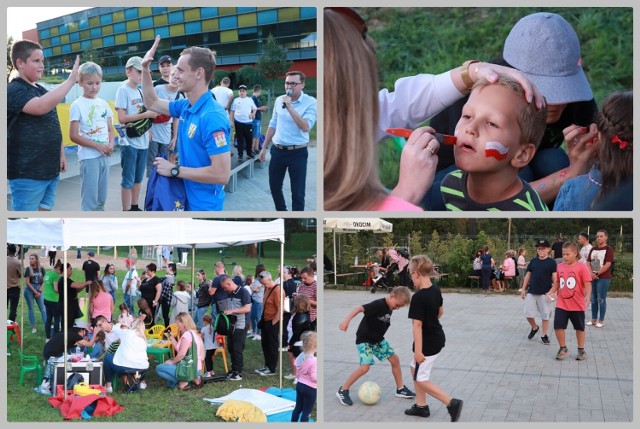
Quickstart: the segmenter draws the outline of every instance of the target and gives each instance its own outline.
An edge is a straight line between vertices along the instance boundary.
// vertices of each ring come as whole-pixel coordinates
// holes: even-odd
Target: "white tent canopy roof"
[[[389,233],[393,231],[393,225],[389,222],[379,218],[325,218],[323,224],[324,228],[324,232],[330,232],[353,233],[361,231],[373,231],[377,233]]]
[[[197,220],[186,218],[147,218],[143,219],[121,218],[91,218],[37,219],[28,219],[9,220],[7,226],[7,242],[18,244],[35,245],[55,245],[65,250],[73,246],[87,246],[91,245],[104,246],[151,245],[156,244],[194,246],[198,248],[234,246],[265,241],[284,242],[284,219],[278,219],[268,222],[246,222]]]

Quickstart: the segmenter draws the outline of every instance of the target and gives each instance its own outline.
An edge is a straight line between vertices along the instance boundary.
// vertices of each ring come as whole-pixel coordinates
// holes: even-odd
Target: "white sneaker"
[[[147,388],[146,382],[142,381],[141,381],[139,386],[141,387],[139,388],[143,390]]]
[[[108,386],[110,387],[106,387],[106,392],[108,393],[112,393],[113,391],[113,390],[112,386]]]
[[[261,335],[257,334],[253,336],[253,340],[255,340],[260,341],[261,339]]]
[[[251,331],[253,330],[248,330],[247,332],[247,336],[251,336],[253,332]]]
[[[290,373],[291,374],[289,374],[285,376],[284,375],[284,379],[291,380],[296,379],[296,376]]]
[[[604,326],[604,324],[600,322],[599,322],[595,324],[595,327],[598,328],[603,328]]]
[[[591,321],[589,321],[585,323],[587,324],[585,325],[589,326],[593,326],[595,324]]]
[[[32,334],[36,334],[37,332],[37,328],[33,327],[35,328],[32,328],[31,332]]]
[[[294,378],[293,383],[295,386],[297,384],[298,380],[297,378]]]

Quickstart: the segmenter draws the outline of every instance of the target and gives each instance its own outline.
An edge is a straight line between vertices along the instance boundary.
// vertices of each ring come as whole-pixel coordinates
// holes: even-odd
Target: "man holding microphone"
[[[288,170],[292,194],[292,211],[303,211],[305,202],[305,192],[308,152],[309,132],[315,124],[317,116],[317,99],[303,93],[305,76],[301,71],[289,71],[285,77],[285,85],[286,95],[281,96],[276,99],[272,116],[268,128],[264,143],[259,155],[259,159],[264,162],[267,148],[272,146],[270,151],[271,157],[269,168],[269,185],[276,210],[281,211],[287,210],[282,188],[285,175]]]

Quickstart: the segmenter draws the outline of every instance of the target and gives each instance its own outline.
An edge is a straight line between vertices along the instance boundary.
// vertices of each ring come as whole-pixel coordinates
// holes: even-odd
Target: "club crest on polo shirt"
[[[214,140],[217,148],[223,147],[227,145],[227,142],[226,137],[223,131],[218,131],[213,134]]]
[[[197,128],[196,124],[192,123],[189,126],[188,133],[188,137],[192,139],[195,133]]]

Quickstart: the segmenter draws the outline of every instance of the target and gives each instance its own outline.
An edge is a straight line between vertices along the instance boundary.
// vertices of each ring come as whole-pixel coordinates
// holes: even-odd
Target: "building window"
[[[53,54],[52,49],[50,48],[44,48],[43,50],[43,54],[45,58],[48,58],[52,56]]]
[[[112,15],[110,14],[104,14],[100,16],[100,23],[103,25],[111,24],[112,22]]]
[[[155,37],[155,33],[154,29],[147,29],[141,31],[141,39],[144,40],[153,40]]]
[[[316,8],[314,7],[304,7],[300,8],[300,18],[303,19],[312,19],[316,18]]]
[[[171,37],[177,36],[181,36],[185,34],[184,25],[182,24],[178,24],[174,25],[169,26],[169,32]]]
[[[59,34],[64,34],[68,33],[68,29],[66,25],[63,24],[63,25],[58,26]]]
[[[99,17],[95,16],[96,17],[90,17],[89,20],[89,26],[93,28],[93,27],[97,27],[100,25],[100,21]]]
[[[256,11],[256,7],[239,7],[237,8],[237,12],[238,14],[243,13],[252,12]]]
[[[124,11],[116,11],[112,13],[113,21],[115,22],[119,22],[124,21]]]
[[[96,38],[102,36],[101,27],[97,27],[99,28],[93,28],[90,30],[90,34],[91,38]]]
[[[141,40],[140,37],[140,33],[139,31],[135,31],[133,32],[127,33],[127,42],[129,43],[133,43],[138,42]]]
[[[200,14],[200,9],[196,8],[184,11],[184,20],[187,21],[192,21],[199,20],[201,15]]]
[[[234,7],[221,7],[220,6],[219,11],[220,16],[235,15],[236,13],[236,8]]]
[[[72,42],[76,42],[80,40],[80,36],[78,32],[74,32],[69,34],[71,43]]]
[[[167,12],[167,8],[165,7],[153,7],[152,9],[152,13],[155,15],[159,14],[163,14]]]
[[[46,38],[50,37],[50,31],[48,28],[40,31],[40,40],[42,40]]]
[[[103,37],[103,45],[106,46],[114,46],[115,44],[115,40],[114,36],[106,36],[108,37]]]
[[[51,43],[53,46],[60,45],[60,38],[59,36],[55,36],[51,38]]]
[[[219,17],[218,16],[218,8],[216,7],[203,7],[205,8],[201,8],[201,17],[202,19]]]
[[[169,31],[169,27],[165,26],[161,27],[157,27],[156,30],[156,34],[161,36],[161,38],[166,38],[170,37]]]
[[[129,8],[124,10],[125,19],[129,20],[130,19],[134,19],[138,17],[138,9],[136,8]]]
[[[237,16],[230,16],[226,17],[221,17],[219,20],[220,29],[224,30],[225,29],[229,29],[236,28],[238,27]]]
[[[202,31],[204,32],[208,32],[215,31],[219,30],[218,20],[219,19],[215,18],[214,19],[210,19],[202,21]]]
[[[162,14],[164,15],[158,15],[153,17],[154,22],[154,26],[168,25],[168,19],[166,14]]]
[[[151,16],[152,14],[152,8],[150,7],[139,7],[138,10],[138,15],[141,17]]]
[[[139,25],[137,20],[133,20],[131,21],[127,21],[126,24],[126,30],[129,31],[137,30],[139,29]]]
[[[122,33],[126,32],[126,26],[124,22],[118,22],[120,23],[116,23],[113,25],[114,31],[114,33]]]
[[[141,29],[145,29],[152,28],[154,23],[153,22],[153,18],[151,17],[144,17],[139,19],[139,25]]]
[[[257,17],[255,13],[248,13],[250,14],[239,15],[238,18],[238,26],[240,27],[244,27],[255,26],[257,23]]]
[[[102,34],[104,35],[108,35],[113,34],[113,26],[111,25],[107,25],[103,27],[102,28]]]
[[[202,32],[202,28],[200,20],[195,22],[189,22],[185,23],[185,33],[188,34],[195,34],[200,33]]]
[[[61,35],[60,38],[61,44],[64,44],[69,43],[69,35],[67,34],[63,34],[65,35]]]
[[[278,14],[277,10],[268,10],[264,11],[259,11],[258,14],[258,24],[261,25],[269,24],[273,24],[278,22]]]
[[[81,30],[90,28],[89,27],[89,21],[86,19],[80,19],[78,22],[78,28]]]
[[[238,39],[238,35],[237,30],[228,30],[226,31],[221,31],[220,34],[220,41],[223,43],[237,41]]]
[[[168,13],[168,19],[170,24],[176,24],[183,23],[184,21],[184,15],[182,11],[177,11],[173,12]]]
[[[90,30],[83,30],[81,31],[80,32],[80,38],[81,40],[85,40],[90,38]]]
[[[300,13],[299,8],[283,8],[278,11],[278,19],[280,22],[285,21],[291,21],[299,19],[299,17]]]

